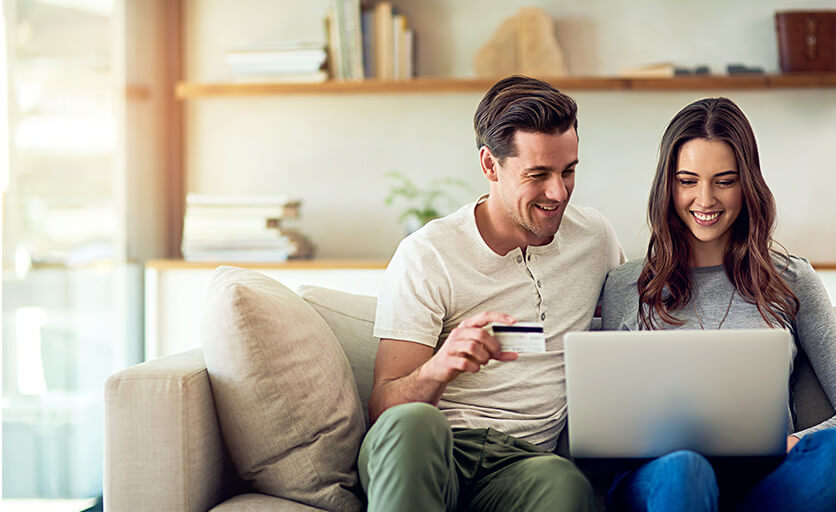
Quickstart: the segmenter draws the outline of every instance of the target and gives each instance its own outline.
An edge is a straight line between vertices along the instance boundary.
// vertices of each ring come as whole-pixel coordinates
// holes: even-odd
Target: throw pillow
[[[353,294],[316,286],[304,285],[298,288],[299,295],[322,317],[334,333],[349,361],[356,381],[366,422],[368,422],[368,404],[373,382],[374,366],[379,340],[373,334],[376,305],[376,297]]]
[[[363,506],[357,495],[356,456],[365,430],[361,406],[350,366],[334,335],[319,315],[295,293],[271,278],[250,270],[222,266],[215,271],[208,287],[201,328],[202,345],[223,436],[238,472],[257,491],[329,510],[360,510]]]

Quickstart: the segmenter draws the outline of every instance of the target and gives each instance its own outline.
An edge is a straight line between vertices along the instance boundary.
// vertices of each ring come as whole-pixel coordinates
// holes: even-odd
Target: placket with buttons
[[[529,265],[532,260],[532,254],[527,254],[525,258],[518,256],[517,261],[522,264],[525,259],[525,268],[527,273],[531,278],[534,285],[537,296],[536,304],[537,314],[541,322],[545,321],[547,315],[544,306],[543,308],[542,285],[542,281],[533,274]]]

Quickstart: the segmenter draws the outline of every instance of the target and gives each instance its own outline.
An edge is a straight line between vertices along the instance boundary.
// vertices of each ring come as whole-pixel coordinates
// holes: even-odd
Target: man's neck
[[[498,255],[503,256],[518,247],[525,253],[528,245],[543,245],[541,240],[533,240],[535,234],[524,232],[520,227],[515,225],[510,219],[506,219],[500,213],[501,205],[495,203],[500,200],[495,196],[489,195],[487,199],[476,206],[475,211],[476,224],[479,233],[483,240],[490,249]]]

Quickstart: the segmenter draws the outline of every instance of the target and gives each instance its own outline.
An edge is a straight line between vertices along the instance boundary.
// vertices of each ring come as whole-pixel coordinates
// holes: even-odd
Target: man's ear
[[[490,150],[487,146],[482,146],[479,151],[480,163],[483,173],[489,181],[495,182],[498,181],[498,161],[492,154]]]

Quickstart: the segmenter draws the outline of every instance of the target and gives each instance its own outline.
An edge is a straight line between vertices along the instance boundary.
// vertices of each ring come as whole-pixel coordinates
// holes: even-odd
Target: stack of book
[[[283,220],[299,218],[300,201],[276,196],[225,196],[188,194],[186,200],[186,211],[184,217],[182,251],[184,259],[189,261],[270,262],[313,257],[315,248],[309,239],[299,231],[282,227]]]
[[[391,2],[381,1],[370,7],[361,8],[360,0],[333,0],[333,5],[326,18],[326,29],[328,37],[328,50],[331,76],[339,80],[360,80],[364,79],[396,80],[409,79],[415,76],[414,32],[409,26],[405,15],[394,10]]]
[[[234,49],[226,51],[226,60],[234,79],[241,81],[249,81],[262,80],[284,82],[322,82],[328,78],[328,72],[323,68],[326,62],[328,53],[325,45],[318,43],[293,41],[271,45],[258,46]]]

